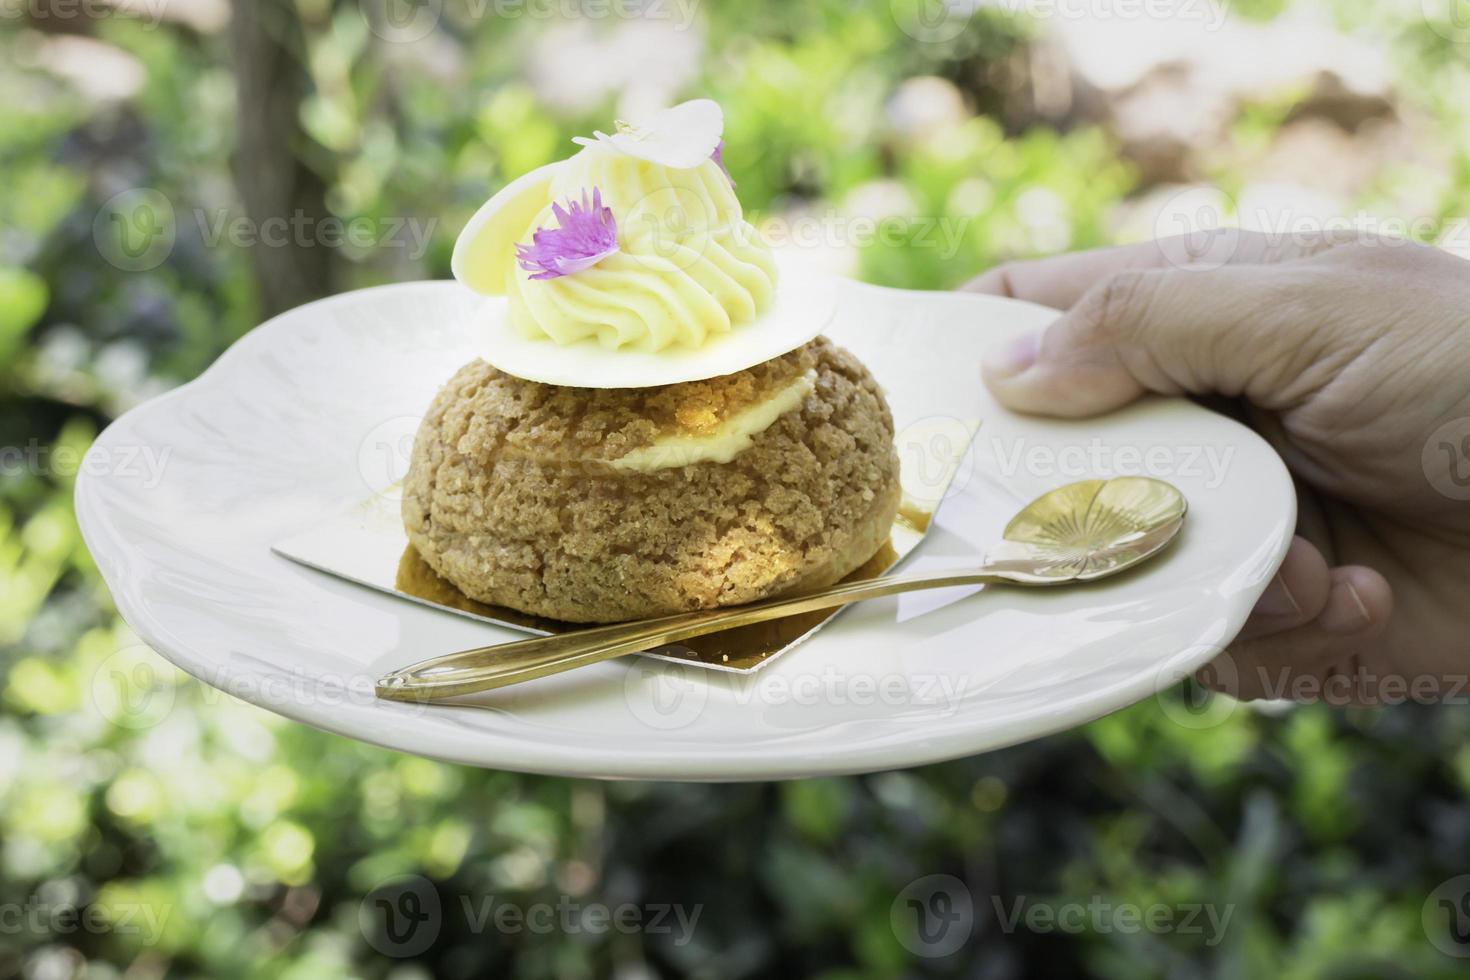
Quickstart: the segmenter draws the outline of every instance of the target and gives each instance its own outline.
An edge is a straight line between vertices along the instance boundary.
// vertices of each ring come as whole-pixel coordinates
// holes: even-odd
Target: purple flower
[[[610,209],[602,206],[599,189],[593,189],[590,202],[585,188],[580,201],[568,200],[566,208],[554,203],[553,212],[559,227],[538,229],[533,233],[533,245],[516,244],[517,258],[522,269],[534,273],[530,278],[536,280],[551,279],[580,272],[619,250],[616,221]]]
[[[710,155],[725,174],[733,187],[737,185],[723,161],[723,150],[724,142],[721,138]]]

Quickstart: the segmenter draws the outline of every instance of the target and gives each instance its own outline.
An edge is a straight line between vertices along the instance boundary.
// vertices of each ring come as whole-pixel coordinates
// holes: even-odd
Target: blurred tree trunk
[[[238,192],[258,237],[249,249],[257,283],[262,316],[268,317],[333,291],[338,260],[335,250],[320,243],[315,233],[328,214],[325,203],[327,184],[320,172],[306,165],[301,155],[310,142],[300,126],[299,105],[311,86],[307,70],[304,32],[292,0],[234,0],[230,36],[237,87],[237,145],[233,166]],[[260,230],[265,220],[286,221],[286,243],[271,235],[271,244],[261,239]]]

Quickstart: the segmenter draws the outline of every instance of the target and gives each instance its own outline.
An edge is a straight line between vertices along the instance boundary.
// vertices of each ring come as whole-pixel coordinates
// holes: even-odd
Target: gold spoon
[[[1156,555],[1175,538],[1183,524],[1188,506],[1182,494],[1168,483],[1140,476],[1082,481],[1053,490],[1029,504],[1006,527],[1002,541],[987,552],[985,564],[979,568],[880,578],[840,584],[809,593],[774,598],[745,605],[677,614],[650,620],[614,624],[462,651],[434,658],[382,676],[375,690],[380,698],[404,701],[434,700],[498,688],[711,633],[873,598],[926,589],[976,585],[1056,586],[1096,580],[1122,572]]]

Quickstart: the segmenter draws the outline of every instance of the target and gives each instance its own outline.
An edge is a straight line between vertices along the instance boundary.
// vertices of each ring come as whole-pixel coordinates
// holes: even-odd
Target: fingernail
[[[1371,618],[1367,609],[1359,594],[1351,582],[1339,582],[1333,588],[1326,607],[1318,621],[1325,632],[1340,634],[1351,634],[1361,632],[1369,623]]]
[[[1039,338],[1037,334],[1030,333],[1004,344],[992,346],[987,352],[984,358],[984,365],[988,374],[994,378],[1007,379],[1017,376],[1029,368],[1036,362],[1039,348]]]
[[[1300,616],[1302,609],[1288,587],[1282,576],[1278,574],[1273,579],[1258,601],[1255,611],[1262,615],[1275,617]]]

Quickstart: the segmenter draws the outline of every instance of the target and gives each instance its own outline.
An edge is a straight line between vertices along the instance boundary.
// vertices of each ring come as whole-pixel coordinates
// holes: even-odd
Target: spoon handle
[[[983,568],[881,578],[842,583],[814,592],[765,600],[741,606],[711,609],[672,615],[650,620],[621,623],[461,651],[430,659],[382,676],[375,690],[380,698],[404,701],[425,701],[495,689],[710,633],[839,606],[862,600],[927,589],[986,584],[1043,584],[1017,581],[1004,575],[1003,563]]]

